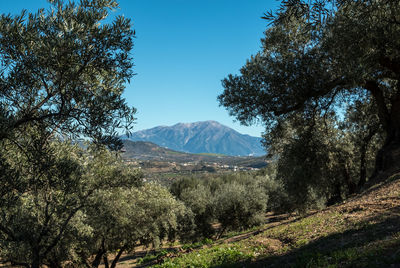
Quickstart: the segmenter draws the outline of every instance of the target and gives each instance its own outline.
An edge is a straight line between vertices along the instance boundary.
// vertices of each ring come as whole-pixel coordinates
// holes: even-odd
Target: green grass
[[[206,248],[195,250],[189,253],[181,253],[176,258],[167,259],[161,264],[153,267],[258,267],[274,266],[279,267],[282,262],[291,267],[385,267],[395,263],[400,263],[400,253],[392,249],[400,249],[400,232],[390,234],[383,238],[378,234],[374,234],[374,229],[384,226],[366,225],[359,227],[353,223],[346,227],[344,223],[334,226],[330,225],[337,215],[333,214],[325,214],[306,218],[294,223],[273,228],[251,238],[230,244],[219,244]],[[271,248],[271,243],[259,243],[261,238],[266,238],[284,242],[276,248]],[[312,238],[312,228],[319,228],[324,227],[318,234],[316,238]]]
[[[189,250],[203,247],[203,246],[212,244],[213,242],[214,241],[208,238],[206,238],[201,241],[193,243],[187,244],[182,245],[181,248],[184,250]]]
[[[191,246],[189,253],[178,253],[172,258],[165,258],[162,263],[153,267],[295,267],[387,267],[400,264],[400,181],[391,179],[379,186],[374,187],[372,191],[339,205],[301,217],[297,216],[288,216],[279,222],[272,222],[244,232],[227,234],[222,240]],[[245,233],[251,234],[242,239],[236,239]],[[255,235],[251,235],[253,231],[257,231]]]
[[[149,254],[143,257],[144,258],[139,258],[137,262],[139,264],[143,264],[151,262],[160,258],[168,254],[168,251],[164,250],[163,250],[159,252],[158,253],[153,255],[154,254]]]
[[[239,247],[233,246],[228,246],[223,245],[219,246],[216,246],[191,252],[192,253],[182,254],[180,257],[167,260],[163,264],[152,266],[155,267],[165,268],[196,267],[212,267],[216,266],[221,267],[235,267],[236,264],[239,268],[240,266],[236,263],[246,260],[251,259],[252,255],[244,253]]]

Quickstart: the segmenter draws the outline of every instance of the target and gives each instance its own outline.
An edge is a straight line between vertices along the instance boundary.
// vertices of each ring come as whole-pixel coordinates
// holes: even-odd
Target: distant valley
[[[208,153],[194,154],[176,151],[162,147],[150,142],[124,140],[124,149],[123,158],[142,161],[148,161],[152,162],[157,161],[183,163],[199,162],[210,163],[216,163],[223,165],[235,166],[253,168],[261,168],[267,165],[265,156],[255,157],[246,156],[240,157]]]
[[[150,142],[155,144],[172,150],[195,154],[204,153],[215,154],[219,154],[231,156],[261,156],[267,154],[261,144],[261,138],[242,134],[234,130],[215,121],[202,121],[204,122],[186,123],[179,123],[172,126],[160,126],[153,128],[136,132],[129,136],[122,136],[122,139],[133,141],[137,141]]]

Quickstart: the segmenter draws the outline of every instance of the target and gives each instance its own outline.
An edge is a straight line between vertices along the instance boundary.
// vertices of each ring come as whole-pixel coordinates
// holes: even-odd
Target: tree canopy
[[[131,52],[134,35],[130,20],[121,16],[114,18],[109,24],[105,21],[110,11],[118,6],[114,0],[86,0],[65,2],[60,0],[51,0],[49,10],[40,9],[37,13],[28,14],[25,10],[18,16],[0,15],[0,219],[0,259],[4,262],[31,267],[39,267],[44,264],[55,267],[65,260],[76,260],[80,250],[80,242],[92,236],[94,227],[88,223],[86,210],[96,192],[101,190],[135,186],[141,178],[139,173],[124,166],[115,159],[115,154],[103,149],[103,144],[117,150],[122,145],[115,132],[123,127],[127,132],[132,129],[135,109],[128,106],[122,95],[125,85],[133,75]],[[98,146],[78,146],[77,141],[80,137],[92,141]]]
[[[283,1],[278,13],[268,13],[264,18],[270,20],[270,26],[265,32],[265,36],[262,40],[262,51],[251,57],[241,69],[239,75],[230,75],[223,80],[224,91],[219,97],[220,104],[226,107],[232,115],[246,125],[259,120],[266,125],[268,134],[282,121],[298,113],[308,120],[301,120],[306,125],[312,125],[314,116],[326,116],[332,114],[341,114],[346,105],[351,105],[358,100],[363,100],[366,93],[377,108],[369,111],[378,117],[379,127],[384,131],[386,138],[376,160],[376,172],[400,168],[399,158],[400,146],[400,92],[399,88],[400,76],[400,5],[399,1],[375,0],[362,1],[352,0],[333,1],[327,0],[305,1]]]
[[[0,21],[0,120],[2,127],[0,131],[0,140],[7,138],[11,139],[29,125],[41,125],[50,136],[57,132],[74,137],[86,136],[97,142],[118,145],[118,140],[113,137],[117,128],[124,128],[128,131],[132,128],[134,108],[130,108],[122,97],[125,84],[132,76],[132,59],[130,54],[133,44],[134,32],[131,28],[130,20],[121,16],[116,17],[111,23],[103,23],[110,11],[118,6],[114,0],[100,0],[96,1],[82,0],[77,4],[72,1],[67,3],[57,0],[52,0],[49,10],[40,9],[37,13],[29,14],[25,11],[16,16],[1,14]]]

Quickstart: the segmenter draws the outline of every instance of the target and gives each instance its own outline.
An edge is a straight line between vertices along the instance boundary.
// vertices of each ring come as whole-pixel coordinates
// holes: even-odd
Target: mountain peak
[[[192,153],[212,153],[230,155],[239,155],[243,156],[252,155],[264,155],[265,151],[261,145],[261,138],[241,134],[236,131],[213,120],[188,123],[178,123],[172,126],[160,126],[149,129],[136,132],[129,137],[129,140],[136,141],[145,141],[152,142],[160,146],[169,148],[174,150]]]

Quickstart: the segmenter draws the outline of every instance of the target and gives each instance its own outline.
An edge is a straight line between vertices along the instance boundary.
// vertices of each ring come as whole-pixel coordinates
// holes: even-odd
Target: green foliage
[[[29,153],[23,154],[11,144],[6,144],[7,157],[6,162],[19,176],[13,178],[14,183],[25,186],[17,191],[13,191],[2,196],[0,209],[2,214],[0,247],[1,258],[15,263],[36,265],[36,262],[44,264],[59,264],[66,260],[79,260],[80,242],[88,240],[92,237],[94,229],[85,210],[90,204],[90,199],[99,191],[103,189],[111,189],[128,185],[133,186],[139,183],[140,173],[122,165],[115,157],[115,155],[104,149],[90,147],[85,151],[76,145],[72,145],[68,142],[59,142],[53,141],[46,150],[46,159],[31,159]],[[32,161],[43,161],[43,163],[32,163]]]
[[[266,168],[259,171],[256,175],[259,182],[260,180],[260,185],[264,190],[265,193],[268,197],[268,202],[267,211],[272,211],[278,213],[284,213],[290,211],[289,205],[289,201],[288,192],[284,188],[284,183],[276,178],[277,168],[277,164],[274,162],[270,162]]]
[[[37,267],[43,265],[59,267],[63,261],[81,261],[82,243],[92,239],[94,229],[86,212],[93,196],[102,190],[136,186],[140,178],[140,173],[124,166],[116,158],[115,153],[111,153],[100,146],[104,144],[113,149],[119,149],[121,144],[114,132],[119,128],[124,128],[128,131],[132,128],[134,108],[129,108],[122,96],[124,85],[132,76],[130,52],[132,48],[134,34],[128,19],[117,17],[108,25],[104,20],[117,3],[111,0],[74,2],[52,1],[49,11],[42,9],[32,15],[24,11],[18,16],[0,15],[0,121],[2,127],[0,131],[0,258],[14,265]],[[73,144],[70,139],[87,138],[98,146],[90,146],[85,150]]]
[[[358,105],[365,107],[350,108],[341,120],[331,116],[318,117],[314,115],[312,119],[312,125],[308,126],[302,115],[294,115],[279,122],[275,128],[264,136],[270,145],[269,150],[270,154],[274,155],[276,160],[276,178],[273,182],[283,193],[274,198],[280,200],[280,210],[288,211],[295,210],[305,211],[310,208],[316,208],[333,204],[354,193],[365,184],[367,177],[371,175],[374,168],[374,158],[382,141],[382,135],[375,115],[370,119],[364,114],[374,108],[371,103],[357,101]]]
[[[24,11],[18,16],[0,15],[0,120],[2,127],[0,131],[0,139],[15,139],[16,133],[23,133],[25,127],[32,125],[42,125],[50,134],[56,132],[73,137],[87,136],[99,143],[109,144],[118,148],[121,144],[114,136],[117,128],[123,127],[128,131],[132,128],[134,108],[129,108],[122,96],[125,84],[133,75],[131,68],[133,64],[130,56],[134,34],[131,28],[130,20],[119,16],[108,24],[104,22],[110,11],[118,5],[114,0],[74,2],[52,1],[50,10],[40,9],[37,13],[29,14]]]
[[[377,92],[391,97],[393,84],[389,83],[373,89],[368,86],[368,79],[382,79],[367,77],[371,74],[366,66],[360,63],[366,59],[365,51],[357,55],[345,48],[340,38],[332,39],[336,35],[354,44],[352,31],[360,27],[365,30],[364,26],[357,23],[357,27],[351,27],[354,20],[347,15],[355,12],[357,16],[362,13],[370,15],[376,11],[367,7],[361,12],[362,4],[345,1],[325,14],[314,1],[301,5],[302,1],[294,1],[282,6],[276,18],[271,14],[266,18],[273,19],[273,24],[265,33],[262,51],[252,57],[241,70],[241,75],[231,75],[223,81],[225,92],[219,96],[220,103],[225,107],[245,125],[259,119],[266,124],[264,143],[270,154],[277,161],[275,186],[285,191],[271,200],[279,200],[274,206],[276,210],[304,210],[338,202],[364,185],[368,176],[372,175],[373,161],[379,148],[383,145],[383,124],[382,109],[388,114],[395,112],[389,105],[378,102]],[[323,13],[325,21],[314,14]],[[373,68],[382,68],[371,61]],[[375,4],[385,10],[387,6]],[[386,143],[395,137],[387,138]],[[322,6],[328,2],[321,1]],[[375,24],[371,27],[382,27]],[[399,4],[391,4],[393,8]],[[336,47],[343,47],[340,51]],[[386,129],[386,133],[393,131]]]
[[[184,250],[199,248],[203,247],[205,245],[209,245],[213,243],[213,240],[209,238],[204,238],[203,240],[193,243],[181,245],[183,246],[181,248]]]
[[[155,265],[154,267],[174,268],[183,267],[243,267],[237,262],[242,262],[251,258],[251,254],[243,253],[240,248],[233,246],[217,246],[210,249],[204,249],[199,252],[195,252],[180,256],[179,258],[168,260],[159,265]]]
[[[185,178],[175,183],[171,186],[174,188],[173,193],[190,209],[194,216],[195,232],[190,236],[185,239],[194,240],[201,237],[209,237],[214,234],[214,229],[212,226],[214,219],[214,215],[215,205],[213,201],[212,194],[209,188],[205,185],[201,184],[199,179],[192,178],[186,179]],[[176,191],[179,189],[179,192]]]
[[[262,40],[263,50],[250,58],[240,71],[240,75],[230,75],[223,81],[224,91],[219,97],[220,104],[226,107],[232,115],[246,125],[258,120],[265,124],[267,135],[291,130],[278,130],[287,124],[292,125],[294,117],[301,118],[296,123],[295,129],[315,127],[314,121],[324,117],[330,120],[343,113],[348,107],[353,107],[353,114],[365,115],[351,117],[359,127],[352,128],[359,140],[356,150],[360,152],[360,173],[365,173],[364,145],[373,141],[368,132],[384,133],[386,139],[380,145],[380,150],[376,157],[376,172],[400,168],[398,154],[400,141],[400,94],[399,87],[400,81],[399,27],[400,1],[329,1],[311,1],[297,0],[295,1],[282,1],[281,8],[276,15],[270,14],[265,17],[272,20]],[[275,140],[266,140],[266,145],[274,147]],[[371,109],[366,107],[375,106]]]
[[[223,243],[217,242],[210,246],[196,249],[187,253],[176,254],[171,258],[164,258],[163,263],[154,267],[279,267],[283,265],[289,267],[387,267],[394,266],[400,261],[400,256],[398,251],[400,244],[400,228],[397,223],[399,219],[396,205],[400,200],[400,181],[391,177],[384,182],[375,186],[362,194],[355,196],[344,203],[319,211],[315,211],[306,215],[299,216],[285,214],[270,216],[273,220],[254,230],[246,230],[245,235],[237,236],[233,239],[224,239]]]
[[[216,221],[221,224],[220,236],[225,230],[241,230],[262,223],[267,206],[268,198],[267,188],[272,185],[264,176],[256,176],[244,173],[220,176],[214,176],[206,178],[184,178],[174,182],[171,186],[171,191],[176,197],[184,202],[194,215],[195,231],[191,240],[196,240],[203,237],[211,237],[215,231],[213,224]]]
[[[348,134],[348,139],[354,146],[353,158],[355,163],[354,170],[359,178],[358,183],[359,186],[363,186],[368,178],[373,174],[376,154],[384,141],[384,134],[380,126],[379,119],[377,115],[377,107],[371,98],[367,95],[354,102],[355,103],[347,108],[345,120],[342,122],[340,127]]]
[[[90,204],[86,212],[90,221],[90,225],[93,229],[93,235],[92,240],[88,246],[86,260],[92,255],[97,254],[99,259],[108,253],[128,251],[133,249],[137,244],[159,246],[162,240],[167,239],[173,240],[179,233],[179,218],[188,216],[185,208],[183,204],[175,199],[166,188],[152,183],[136,187],[123,187],[100,190],[92,196]]]
[[[23,192],[10,192],[2,197],[1,215],[0,258],[15,264],[32,264],[36,257],[39,264],[60,265],[65,261],[81,264],[86,263],[90,256],[98,255],[100,260],[109,253],[122,252],[132,249],[138,242],[144,245],[158,246],[165,239],[173,240],[183,234],[187,235],[193,228],[193,218],[191,212],[186,209],[182,202],[176,200],[167,189],[155,184],[141,184],[141,173],[126,166],[110,151],[92,145],[85,149],[67,142],[51,142],[52,154],[47,155],[46,168],[39,177],[35,171],[30,177],[31,166],[28,158],[16,150],[11,150],[11,144],[7,148],[7,162],[18,174],[22,174],[15,183],[24,184],[31,190]],[[97,266],[95,260],[91,266]]]
[[[254,184],[242,184],[235,182],[231,183],[222,184],[219,189],[215,193],[216,215],[217,220],[221,225],[222,229],[221,234],[225,229],[238,230],[261,224],[263,222],[268,198],[264,191],[256,181]]]
[[[139,264],[143,264],[151,262],[160,258],[167,255],[169,251],[163,250],[158,253],[159,254],[153,255],[147,255],[146,253],[146,256],[142,258],[139,258],[137,262]]]

